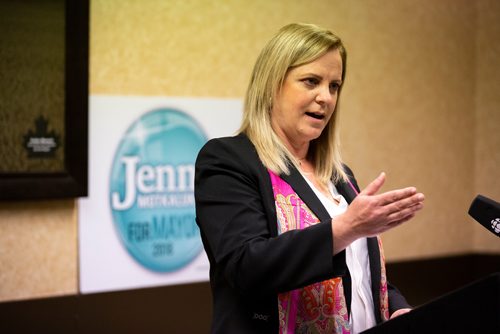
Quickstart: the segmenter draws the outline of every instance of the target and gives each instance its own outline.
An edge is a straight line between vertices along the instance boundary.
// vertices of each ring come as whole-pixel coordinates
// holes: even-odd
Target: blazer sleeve
[[[233,144],[237,139],[212,139],[201,150],[196,162],[195,185],[196,214],[206,250],[211,262],[211,270],[216,272],[234,288],[244,294],[267,294],[287,291],[335,276],[335,272],[332,259],[333,249],[332,231],[330,222],[323,222],[302,230],[290,231],[276,236],[269,226],[276,226],[276,213],[270,211],[268,207],[274,207],[274,198],[266,195],[264,189],[267,181],[270,185],[269,176],[259,171],[258,165],[265,171],[256,154],[249,153],[245,146]]]
[[[412,307],[407,301],[400,291],[393,285],[388,282],[388,290],[389,308],[389,312],[392,316],[392,313],[400,309],[407,308],[412,308]]]

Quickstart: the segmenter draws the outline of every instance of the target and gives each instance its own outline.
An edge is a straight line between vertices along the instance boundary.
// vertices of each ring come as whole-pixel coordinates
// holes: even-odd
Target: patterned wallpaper
[[[500,30],[500,5],[493,0],[476,2],[464,0],[343,1],[339,0],[287,1],[129,0],[93,0],[91,4],[90,89],[92,94],[168,96],[243,97],[254,61],[266,41],[282,26],[291,22],[312,22],[334,30],[344,39],[348,49],[347,79],[341,102],[342,137],[344,158],[356,174],[360,185],[365,185],[382,170],[389,174],[385,190],[414,184],[427,195],[426,208],[416,219],[383,235],[385,253],[389,261],[459,254],[474,251],[500,252],[500,244],[483,229],[477,227],[467,215],[468,206],[477,192],[499,198],[499,175],[498,136],[494,137],[494,124],[500,124],[498,91],[500,79],[500,50],[491,44]],[[77,264],[76,207],[72,201],[54,203],[0,204],[0,263],[10,269],[0,271],[0,300],[19,299],[77,292]],[[45,265],[37,265],[39,258],[31,258],[36,253]],[[51,235],[58,235],[57,243],[52,242]],[[29,242],[38,235],[37,243]],[[30,276],[29,281],[19,278]]]

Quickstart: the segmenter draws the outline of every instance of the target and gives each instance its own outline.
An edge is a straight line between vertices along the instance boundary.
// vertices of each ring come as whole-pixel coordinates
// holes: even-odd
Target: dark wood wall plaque
[[[88,150],[88,136],[89,0],[0,0],[0,73],[0,200],[10,200],[75,197],[87,196]]]

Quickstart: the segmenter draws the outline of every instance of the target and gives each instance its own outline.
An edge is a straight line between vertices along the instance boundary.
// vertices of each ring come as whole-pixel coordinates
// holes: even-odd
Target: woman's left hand
[[[409,308],[404,308],[402,309],[396,310],[390,317],[390,319],[392,319],[406,313],[410,312],[413,309]]]

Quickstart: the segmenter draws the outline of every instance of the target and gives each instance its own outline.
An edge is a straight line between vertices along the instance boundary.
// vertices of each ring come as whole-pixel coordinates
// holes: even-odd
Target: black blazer
[[[195,185],[196,215],[204,246],[210,262],[210,280],[213,298],[213,312],[212,333],[278,333],[278,313],[277,294],[331,278],[342,276],[347,306],[350,309],[351,291],[351,282],[345,259],[345,251],[333,256],[333,241],[330,216],[298,170],[292,167],[290,175],[281,175],[319,219],[320,223],[305,229],[286,232],[278,236],[276,211],[273,190],[268,172],[261,162],[253,145],[245,135],[241,134],[235,137],[212,139],[201,149],[196,162]],[[379,313],[380,253],[376,238],[367,239],[371,270],[373,297],[377,322],[382,321]],[[410,306],[395,288],[388,284],[390,311]],[[350,204],[356,195],[349,183],[338,183],[337,188]],[[358,187],[351,171],[347,168],[352,184]]]

